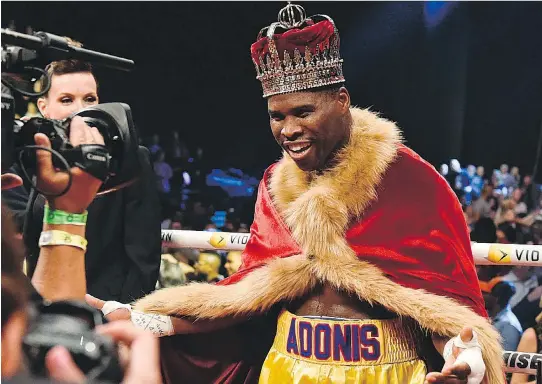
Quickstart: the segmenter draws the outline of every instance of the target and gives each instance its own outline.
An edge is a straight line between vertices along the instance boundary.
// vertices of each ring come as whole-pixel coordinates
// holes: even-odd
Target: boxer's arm
[[[173,329],[175,334],[186,334],[197,333],[210,332],[230,327],[249,320],[249,317],[238,317],[223,318],[211,319],[207,319],[191,320],[173,317],[172,319]]]
[[[249,320],[249,316],[244,316],[210,319],[193,319],[154,314],[132,310],[130,304],[124,304],[114,301],[104,301],[87,294],[85,298],[88,304],[101,311],[107,319],[111,321],[122,320],[130,320],[138,327],[150,331],[159,336],[168,336],[176,334],[192,334],[197,333],[210,332],[226,328]]]
[[[444,348],[446,344],[446,343],[452,338],[443,336],[436,334],[432,334],[431,336],[433,344],[435,348],[439,353],[441,355],[443,355]]]

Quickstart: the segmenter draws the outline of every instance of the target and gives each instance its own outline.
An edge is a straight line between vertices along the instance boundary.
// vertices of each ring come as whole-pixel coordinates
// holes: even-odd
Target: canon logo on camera
[[[106,162],[107,160],[107,158],[105,156],[92,154],[93,153],[88,153],[87,152],[86,157],[89,160],[93,160],[97,161]]]

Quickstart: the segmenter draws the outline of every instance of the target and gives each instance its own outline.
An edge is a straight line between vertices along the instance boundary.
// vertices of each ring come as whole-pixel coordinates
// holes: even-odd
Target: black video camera
[[[99,335],[94,332],[95,327],[104,323],[100,312],[83,303],[75,301],[58,301],[60,302],[35,304],[31,306],[29,328],[23,339],[23,349],[30,373],[37,377],[46,377],[45,358],[50,349],[56,346],[63,346],[69,351],[74,362],[85,375],[87,380],[97,380],[118,383],[123,380],[123,373],[118,358],[118,351],[114,342],[107,337]]]
[[[122,103],[107,103],[86,108],[63,120],[53,120],[41,118],[33,118],[17,129],[14,135],[14,142],[19,161],[24,174],[31,184],[36,171],[36,152],[40,147],[34,146],[34,134],[39,133],[45,134],[51,140],[53,164],[56,168],[68,171],[67,167],[77,166],[104,182],[100,190],[107,191],[123,185],[138,177],[141,169],[137,154],[138,144],[137,134],[132,120],[130,107]],[[97,128],[104,139],[104,145],[94,144],[86,144],[73,147],[69,142],[70,124],[74,116],[81,116],[86,124]],[[70,189],[68,184],[64,190]]]

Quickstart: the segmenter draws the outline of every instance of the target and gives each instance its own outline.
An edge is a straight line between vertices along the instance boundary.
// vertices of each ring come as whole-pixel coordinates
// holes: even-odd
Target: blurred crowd
[[[218,187],[206,185],[205,177],[211,170],[204,161],[203,152],[199,147],[191,148],[181,139],[178,132],[173,131],[167,141],[167,146],[162,144],[161,136],[155,134],[145,143],[151,154],[156,181],[156,185],[160,195],[162,214],[162,229],[211,231],[220,231],[240,233],[247,233],[254,203],[251,198],[231,198]],[[162,247],[160,273],[156,288],[162,288],[185,284],[192,281],[216,282],[236,272],[241,264],[241,252],[235,251],[230,252]],[[224,220],[215,220],[215,213],[220,210],[226,212]]]
[[[471,165],[464,169],[460,168],[458,160],[452,160],[449,167],[445,165],[441,165],[441,173],[448,181],[456,193],[462,204],[465,217],[471,236],[472,241],[487,243],[541,244],[542,199],[542,190],[540,185],[533,182],[532,176],[528,174],[522,176],[518,167],[509,168],[508,164],[502,164],[499,169],[494,170],[491,175],[487,176],[484,167]]]
[[[542,245],[542,187],[534,182],[531,175],[521,175],[518,167],[510,167],[504,163],[487,177],[484,167],[470,165],[462,170],[457,160],[452,160],[449,166],[444,164],[440,168],[440,172],[448,181],[462,203],[465,218],[472,241],[482,243]],[[477,271],[488,314],[503,338],[504,350],[542,353],[542,267],[511,266],[504,264],[500,266],[478,266]],[[512,384],[530,382],[535,379],[526,375],[514,374],[508,378]],[[540,257],[531,252],[531,257]]]

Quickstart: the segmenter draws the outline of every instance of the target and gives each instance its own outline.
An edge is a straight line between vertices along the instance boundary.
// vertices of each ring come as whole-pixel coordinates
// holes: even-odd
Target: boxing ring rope
[[[180,230],[162,230],[162,245],[167,247],[188,248],[204,250],[234,251],[243,251],[250,238],[250,233],[212,232]],[[493,265],[510,266],[514,265],[529,266],[542,266],[542,245],[537,245],[471,243],[475,265]],[[505,371],[511,373],[515,372],[519,373],[537,375],[537,367],[542,361],[542,354],[509,351],[505,351],[503,356],[505,364]]]
[[[162,242],[164,246],[183,248],[189,248],[207,250],[221,250],[228,251],[232,250],[243,251],[250,238],[250,233],[212,232],[180,230],[162,230]],[[534,245],[500,244],[478,243],[471,243],[475,264],[480,265],[512,265],[535,266],[542,266],[542,245]]]

